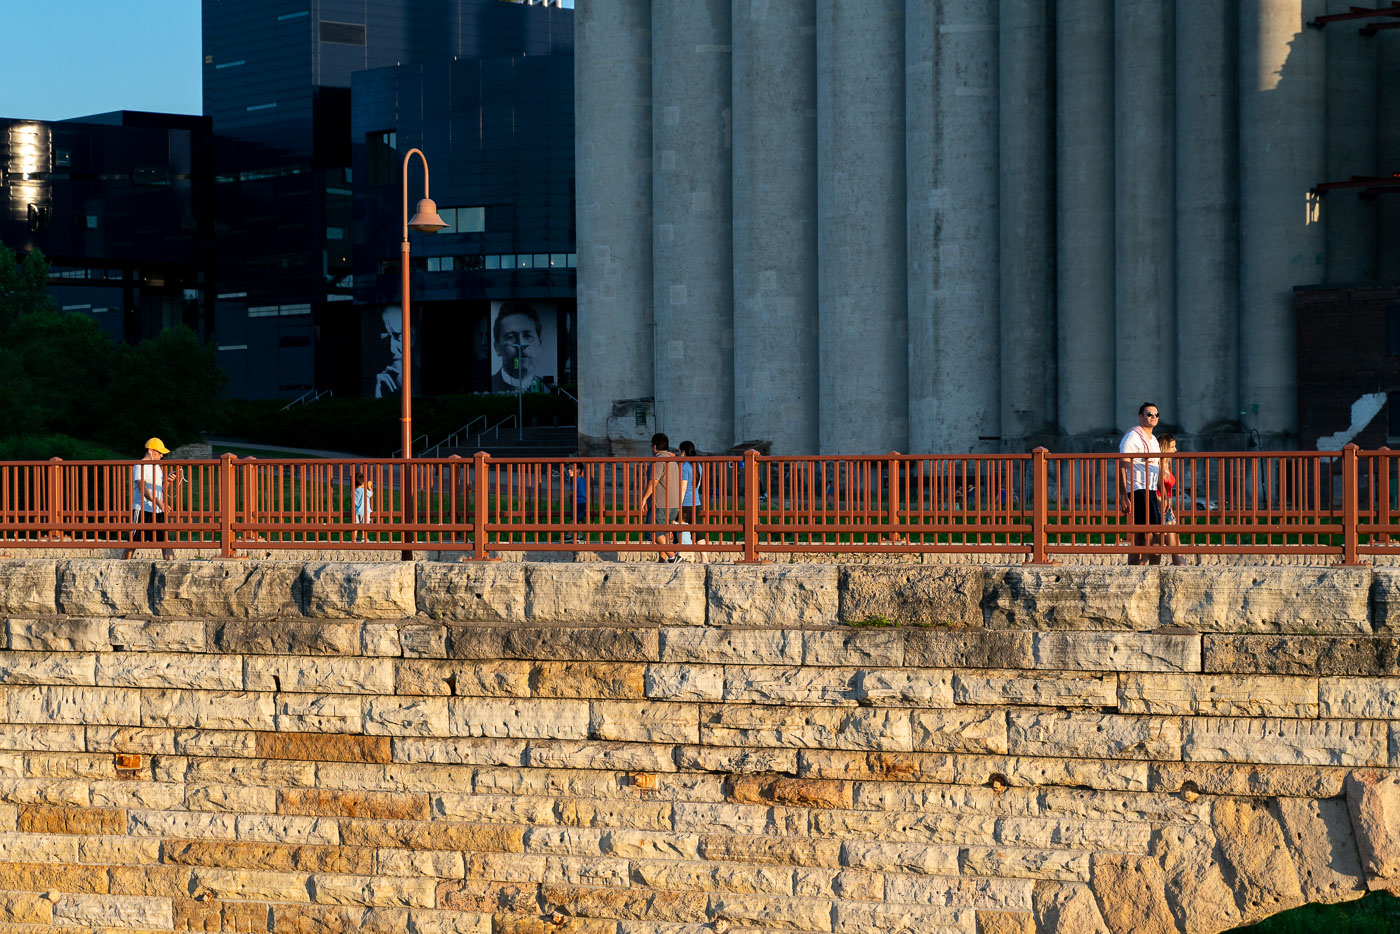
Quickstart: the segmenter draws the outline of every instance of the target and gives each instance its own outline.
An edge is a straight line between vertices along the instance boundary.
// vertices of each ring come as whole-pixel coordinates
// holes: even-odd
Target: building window
[[[384,185],[393,182],[396,177],[395,169],[397,169],[396,130],[372,132],[366,135],[366,157],[368,180],[369,185]]]
[[[1390,356],[1400,356],[1400,302],[1395,302],[1388,305],[1386,309],[1386,353]]]
[[[345,229],[340,227],[327,227],[326,232],[326,238],[329,240],[341,240],[345,239]]]
[[[215,69],[218,70],[246,65],[246,60],[242,59],[218,64],[215,65]]]
[[[323,42],[362,46],[366,46],[366,26],[359,24],[345,23],[322,20],[319,24],[319,38]]]
[[[1400,392],[1392,391],[1387,394],[1387,419],[1388,423],[1387,434],[1387,443],[1393,443],[1400,440]]]

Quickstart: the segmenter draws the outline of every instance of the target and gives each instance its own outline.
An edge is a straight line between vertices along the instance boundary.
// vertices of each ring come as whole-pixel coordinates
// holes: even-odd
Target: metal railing
[[[324,397],[333,397],[333,390],[329,389],[318,391],[312,388],[289,402],[279,410],[284,412],[299,404],[310,404],[315,402]]]
[[[133,462],[0,462],[0,543],[4,548],[71,547],[78,548],[151,547],[214,549],[227,558],[244,549],[459,550],[481,560],[501,551],[729,552],[751,562],[786,553],[974,553],[1008,555],[1043,564],[1063,555],[1278,554],[1322,556],[1352,565],[1369,555],[1400,554],[1400,451],[1361,451],[1351,445],[1341,452],[1180,453],[1170,456],[1176,484],[1168,505],[1176,524],[1155,526],[1132,514],[1120,484],[1128,461],[1116,454],[910,455],[809,457],[591,458],[474,458],[359,460],[280,460],[245,458],[163,462],[164,510],[158,514],[133,508]],[[357,475],[372,483],[371,511],[357,523],[354,506]],[[1159,455],[1136,456],[1135,463],[1155,470]],[[682,469],[694,490],[681,499]]]
[[[462,446],[465,439],[469,437],[473,428],[477,425],[487,421],[487,416],[483,414],[478,416],[447,435],[443,440],[420,451],[417,456],[421,458],[431,458],[440,456],[441,450],[445,447],[450,448]],[[395,451],[396,456],[402,454],[402,448]]]

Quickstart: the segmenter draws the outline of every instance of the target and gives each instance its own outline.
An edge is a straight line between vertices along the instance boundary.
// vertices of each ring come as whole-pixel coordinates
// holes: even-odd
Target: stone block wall
[[[1394,617],[1400,575],[1362,569],[1152,569],[983,567],[342,564],[37,560],[0,563],[0,930],[26,925],[154,931],[676,934],[927,932],[1218,932],[1309,901],[1340,901],[1400,885],[1400,634]]]

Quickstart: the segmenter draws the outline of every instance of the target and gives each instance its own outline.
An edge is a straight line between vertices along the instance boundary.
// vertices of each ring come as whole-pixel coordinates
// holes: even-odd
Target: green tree
[[[42,252],[36,249],[19,262],[14,252],[0,242],[0,339],[6,347],[9,327],[23,315],[56,308],[55,303],[47,290],[48,264]]]
[[[221,405],[220,396],[226,377],[217,366],[213,348],[200,343],[195,332],[179,324],[133,346],[119,346],[110,392],[113,408],[100,438],[120,449],[128,448],[151,435],[157,435],[171,444],[191,439],[216,422]]]

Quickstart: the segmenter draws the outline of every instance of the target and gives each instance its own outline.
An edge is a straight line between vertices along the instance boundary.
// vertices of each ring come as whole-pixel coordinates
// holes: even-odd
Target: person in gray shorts
[[[651,440],[653,456],[663,460],[651,466],[649,482],[640,499],[639,508],[644,522],[649,517],[653,525],[673,525],[678,524],[683,490],[682,473],[677,458],[669,449],[669,438],[663,433],[655,433]],[[662,549],[658,553],[660,561],[674,563],[681,561],[681,555]],[[666,531],[653,532],[653,541],[662,546],[670,543],[670,536]],[[653,507],[650,513],[646,512],[649,500]]]

